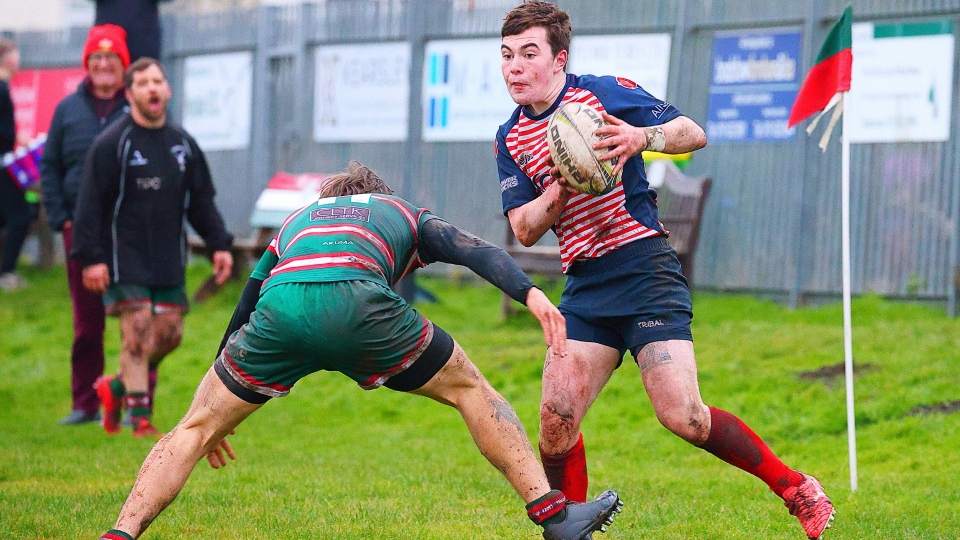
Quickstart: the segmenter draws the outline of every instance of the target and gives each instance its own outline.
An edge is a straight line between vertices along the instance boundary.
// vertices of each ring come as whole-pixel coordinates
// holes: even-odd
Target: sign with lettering
[[[776,31],[727,33],[719,34],[714,39],[713,68],[709,94],[708,118],[706,125],[707,138],[712,142],[727,141],[735,142],[780,141],[793,139],[795,129],[787,129],[787,120],[799,88],[800,78],[801,33],[797,31]]]
[[[954,36],[950,19],[918,23],[885,25],[869,23],[853,24],[852,49],[854,60],[852,68],[852,81],[845,122],[850,143],[945,141],[949,140],[953,98]]]

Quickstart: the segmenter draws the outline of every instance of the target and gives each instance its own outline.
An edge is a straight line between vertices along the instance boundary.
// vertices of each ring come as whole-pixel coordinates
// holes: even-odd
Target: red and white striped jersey
[[[504,214],[535,199],[554,181],[548,173],[547,159],[549,155],[546,132],[550,116],[564,102],[583,102],[602,112],[606,112],[634,126],[649,126],[662,124],[681,115],[675,107],[652,96],[633,82],[623,78],[568,75],[565,89],[551,108],[539,115],[529,115],[523,106],[517,108],[509,121],[498,130],[496,149]],[[575,260],[595,258],[641,238],[664,234],[657,217],[655,192],[648,187],[641,157],[636,155],[625,163],[621,184],[609,193],[599,196],[577,194],[570,198],[554,228],[559,240],[562,269],[565,273]]]

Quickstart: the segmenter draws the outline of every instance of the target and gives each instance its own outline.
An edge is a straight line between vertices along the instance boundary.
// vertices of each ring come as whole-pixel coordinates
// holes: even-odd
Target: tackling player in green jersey
[[[223,341],[220,354],[200,384],[191,407],[176,428],[159,441],[147,457],[115,525],[101,539],[126,540],[138,537],[181,490],[195,463],[204,456],[217,469],[235,456],[225,436],[270,398],[285,396],[299,379],[319,370],[340,371],[368,390],[381,386],[428,397],[457,409],[484,457],[503,474],[526,503],[528,517],[542,528],[546,540],[586,540],[612,522],[622,503],[615,492],[609,490],[587,504],[567,502],[561,491],[551,489],[522,426],[511,406],[487,381],[452,337],[396,295],[390,287],[414,269],[436,261],[464,265],[525,305],[538,320],[553,354],[566,355],[565,318],[504,251],[399,198],[369,169],[353,161],[347,172],[329,178],[316,202],[296,212],[286,220],[248,281]]]

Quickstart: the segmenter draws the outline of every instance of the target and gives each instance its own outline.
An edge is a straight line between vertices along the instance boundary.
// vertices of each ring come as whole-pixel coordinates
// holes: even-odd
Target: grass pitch
[[[818,476],[838,508],[838,517],[825,539],[949,539],[960,531],[960,413],[949,413],[960,394],[960,321],[948,319],[940,309],[863,297],[854,302],[854,358],[861,369],[856,381],[860,489],[849,491],[844,380],[823,368],[843,362],[842,319],[838,304],[793,312],[771,303],[743,297],[696,295],[694,327],[702,393],[707,403],[733,411],[751,425],[788,464]],[[320,372],[300,382],[288,398],[272,401],[243,424],[232,440],[239,459],[217,472],[200,463],[181,495],[142,538],[150,539],[208,538],[213,539],[468,539],[539,538],[538,530],[526,519],[521,502],[506,482],[479,454],[455,411],[420,397],[380,390],[366,393],[342,375]],[[55,424],[69,409],[70,306],[62,267],[47,272],[25,271],[32,287],[0,297],[0,539],[92,539],[111,527],[152,442],[132,439],[128,430],[109,438],[98,426],[62,427]],[[635,365],[627,357],[584,423],[593,494],[612,486],[627,503],[610,532],[594,539],[804,539],[798,523],[760,481],[677,439],[658,424],[644,394]],[[516,409],[530,436],[536,436],[540,368],[544,349],[536,321],[526,313],[501,322],[498,293],[491,287],[424,279],[419,283],[439,296],[439,303],[417,305],[422,312],[449,331]],[[186,409],[199,379],[209,366],[242,286],[234,283],[188,315],[184,343],[161,367],[155,424],[170,430]],[[116,371],[119,340],[116,320],[107,321],[107,370]],[[190,271],[190,291],[203,279],[204,267]],[[556,300],[560,288],[547,287]]]

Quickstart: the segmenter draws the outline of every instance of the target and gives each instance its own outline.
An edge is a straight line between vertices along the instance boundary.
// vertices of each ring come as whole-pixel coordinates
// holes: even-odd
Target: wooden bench
[[[692,177],[685,175],[670,161],[664,160],[651,163],[648,177],[656,176],[659,185],[656,189],[659,220],[670,234],[669,241],[677,252],[683,274],[692,288],[694,271],[694,255],[698,244],[703,211],[712,183],[711,177],[707,175]],[[525,247],[519,244],[508,222],[506,229],[504,248],[526,273],[558,278],[562,276],[558,246],[539,246]],[[509,296],[503,295],[502,311],[505,317],[515,311],[515,306]]]
[[[694,256],[699,240],[703,212],[705,204],[710,192],[712,180],[709,175],[693,177],[684,175],[671,161],[660,161],[665,168],[662,187],[657,188],[657,200],[659,219],[666,230],[670,232],[669,241],[677,253],[683,274],[692,288],[694,278]]]

